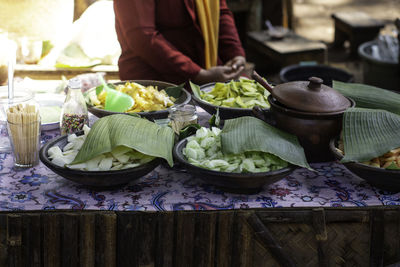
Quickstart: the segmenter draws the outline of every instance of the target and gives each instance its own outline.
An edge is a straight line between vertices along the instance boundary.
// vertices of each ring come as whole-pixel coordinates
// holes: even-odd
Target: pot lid
[[[287,107],[306,112],[321,113],[326,113],[343,111],[351,106],[351,102],[345,97],[337,91],[330,87],[323,84],[323,80],[317,77],[310,77],[308,81],[302,81],[290,82],[274,86],[272,95],[281,103]]]

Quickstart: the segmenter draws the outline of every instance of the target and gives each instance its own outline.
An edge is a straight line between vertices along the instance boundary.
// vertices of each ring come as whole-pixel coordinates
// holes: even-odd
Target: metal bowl
[[[366,181],[373,186],[387,191],[396,192],[400,192],[400,170],[389,170],[381,168],[374,167],[364,164],[356,162],[347,162],[342,164],[350,171]],[[338,138],[333,138],[330,142],[330,149],[337,160],[342,160],[343,156],[337,149]]]
[[[87,98],[89,94],[93,94],[97,88],[90,88],[85,94],[89,113],[90,111],[94,115],[100,118],[106,116],[114,114],[126,114],[128,113],[115,112],[109,111],[102,109],[97,108],[89,104]],[[164,89],[168,87],[172,87],[177,86],[170,83],[158,81],[150,80],[131,80],[129,81],[122,81],[111,84],[115,85],[119,85],[124,84],[127,82],[133,82],[138,83],[144,86],[151,86],[149,85],[156,86],[160,90]],[[134,113],[139,115],[144,118],[151,120],[163,119],[167,118],[169,113],[168,109],[164,109],[164,110],[144,112],[140,112]],[[186,90],[182,88],[182,92],[179,98],[175,101],[174,105],[186,104],[190,102],[191,98],[191,94]]]
[[[199,98],[195,95],[193,93],[192,97],[195,103],[202,108],[207,112],[212,115],[216,113],[218,107],[219,111],[219,115],[221,120],[231,119],[244,116],[254,116],[252,109],[240,108],[234,108],[218,106],[212,104],[204,100]],[[200,85],[200,90],[204,91],[205,92],[210,92],[213,88],[215,85],[215,83],[209,83],[201,86]],[[266,110],[268,109],[264,109],[262,110]]]
[[[53,164],[48,157],[48,149],[56,145],[62,149],[67,143],[67,135],[66,135],[53,139],[42,147],[39,152],[39,157],[42,163],[54,172],[64,178],[83,185],[99,188],[106,188],[120,186],[126,184],[147,174],[157,167],[161,163],[162,159],[158,158],[137,167],[122,170],[108,171],[83,171],[70,169]],[[82,134],[81,132],[76,135]]]
[[[176,144],[173,151],[174,158],[187,169],[190,174],[203,180],[208,183],[215,185],[221,188],[222,190],[230,192],[246,194],[253,194],[262,190],[263,186],[274,183],[291,174],[297,167],[293,165],[289,165],[288,167],[273,171],[257,173],[236,173],[215,171],[195,166],[189,163],[185,158],[182,151],[187,142],[187,137]]]

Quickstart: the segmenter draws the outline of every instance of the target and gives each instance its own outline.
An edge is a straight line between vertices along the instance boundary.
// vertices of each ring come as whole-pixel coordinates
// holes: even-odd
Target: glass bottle
[[[68,90],[66,98],[62,108],[60,123],[60,129],[62,135],[67,134],[71,134],[82,130],[84,125],[88,125],[88,113],[86,103],[83,96],[81,89],[82,85],[80,79],[76,78],[68,80]]]
[[[198,116],[196,111],[196,107],[192,105],[188,104],[184,105],[182,105],[174,106],[170,108],[169,117],[172,129],[173,129],[176,134],[179,134],[180,130],[184,128],[184,127],[188,125],[197,123]]]

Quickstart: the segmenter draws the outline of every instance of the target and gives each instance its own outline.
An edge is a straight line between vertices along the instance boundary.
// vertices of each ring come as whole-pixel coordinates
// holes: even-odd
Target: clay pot
[[[263,84],[272,94],[267,98],[271,106],[270,110],[262,110],[256,106],[252,112],[259,118],[264,120],[282,130],[297,136],[300,143],[304,149],[308,162],[322,162],[334,160],[334,157],[329,148],[329,141],[340,134],[342,127],[342,120],[345,110],[355,106],[355,102],[351,99],[345,97],[335,90],[327,86],[322,84],[322,79],[311,77],[309,82],[304,81],[285,83],[269,89]]]

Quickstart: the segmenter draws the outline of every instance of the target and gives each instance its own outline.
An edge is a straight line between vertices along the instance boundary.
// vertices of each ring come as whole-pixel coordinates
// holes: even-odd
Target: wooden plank
[[[22,220],[20,215],[13,214],[9,214],[8,217],[8,234],[7,241],[9,249],[8,248],[9,258],[8,265],[14,267],[24,266],[22,260]]]
[[[234,236],[233,245],[232,262],[232,266],[243,267],[248,266],[252,266],[253,244],[252,240],[253,238],[252,231],[245,222],[247,216],[250,212],[238,211],[235,212],[234,225]]]
[[[80,237],[79,244],[79,248],[80,254],[79,252],[80,265],[87,267],[95,267],[95,213],[83,213],[80,217],[79,237]]]
[[[5,213],[1,213],[0,216],[0,266],[6,266],[8,259],[8,254],[7,235],[8,231],[7,220],[7,214]]]
[[[370,223],[370,231],[371,235],[370,244],[370,267],[379,267],[383,266],[384,246],[384,211],[381,209],[378,210],[371,210],[370,213],[371,220]]]
[[[140,227],[139,225],[141,238],[135,241],[140,243],[138,252],[139,260],[139,267],[155,267],[155,235],[156,235],[155,231],[157,223],[156,213],[152,212],[139,212],[135,215],[140,217]]]
[[[318,258],[319,266],[324,267],[324,266],[328,266],[327,253],[328,248],[326,243],[328,238],[326,226],[325,216],[325,212],[323,208],[317,208],[313,210],[313,227],[315,232],[315,236],[317,241]]]
[[[193,266],[194,240],[196,213],[194,212],[177,212],[175,218],[176,224],[175,251],[174,262],[175,260],[174,266],[179,267]]]
[[[264,210],[256,211],[261,221],[265,223],[269,223],[273,222],[280,223],[312,223],[312,210],[308,209],[298,210],[277,209],[275,210]],[[332,223],[337,222],[360,222],[364,223],[369,221],[369,210],[361,210],[345,209],[341,210],[325,209],[325,218],[326,222]],[[395,216],[396,216],[394,211],[388,211],[390,215],[388,216],[389,220],[394,220]]]
[[[174,212],[159,212],[158,215],[157,236],[156,249],[156,266],[173,267],[174,243]]]
[[[61,261],[61,266],[66,267],[74,266],[78,266],[79,262],[79,256],[78,252],[79,244],[79,215],[71,213],[64,213],[61,218],[62,218],[62,239],[61,244],[62,248]]]
[[[281,266],[286,267],[291,267],[296,266],[293,259],[292,259],[290,254],[285,251],[276,240],[268,229],[262,222],[256,214],[257,213],[253,212],[248,215],[247,220],[248,223],[254,233],[256,238],[260,241],[263,246],[268,249],[273,256],[277,262],[279,262]]]
[[[137,230],[138,222],[138,216],[135,217],[136,213],[124,212],[118,212],[117,215],[117,262],[117,266],[138,266],[138,259],[137,255],[138,243],[138,228]]]
[[[41,241],[42,237],[41,222],[40,214],[22,214],[22,239],[23,257],[22,255],[23,266],[42,266],[41,255]]]
[[[44,213],[42,216],[42,221],[43,243],[43,266],[54,267],[60,266],[60,250],[61,234],[59,225],[60,219],[58,214]]]
[[[234,218],[234,214],[233,210],[228,212],[222,212],[218,214],[217,224],[216,239],[216,266],[227,267],[231,267],[231,257],[233,248],[232,245],[234,237],[233,228]]]
[[[95,250],[95,266],[103,267],[112,267],[116,266],[116,233],[117,221],[116,214],[112,213],[107,213],[103,212],[101,213],[97,213],[96,215]]]
[[[215,242],[216,222],[217,214],[214,212],[199,212],[196,217],[195,234],[194,241],[195,239],[194,252],[194,266],[200,266],[198,267],[207,266],[213,266],[215,257]]]

